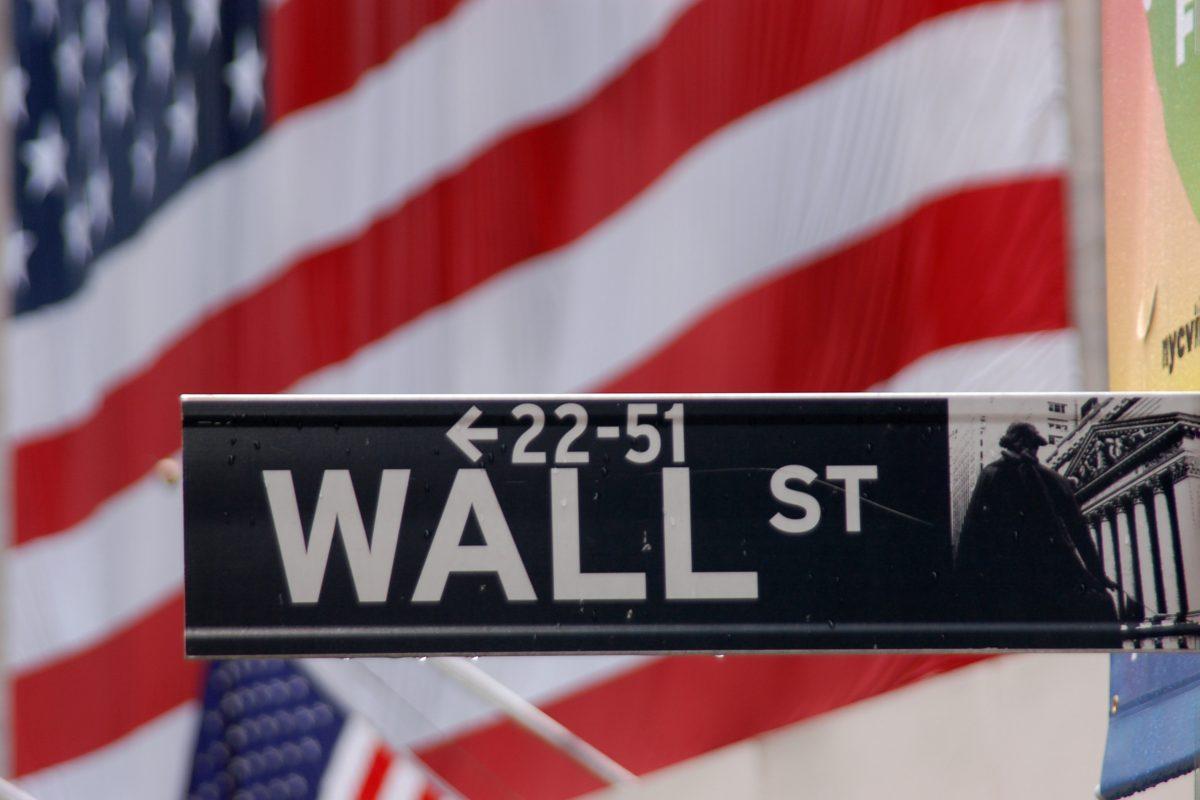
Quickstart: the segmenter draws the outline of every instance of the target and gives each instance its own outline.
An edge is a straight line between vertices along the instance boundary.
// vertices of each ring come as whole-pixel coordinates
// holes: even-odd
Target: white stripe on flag
[[[182,517],[180,487],[167,485],[155,475],[149,475],[101,507],[98,512],[73,529],[56,536],[37,539],[8,551],[6,625],[7,663],[16,673],[27,672],[49,659],[59,658],[98,641],[179,592],[183,577],[183,543],[179,521]]]
[[[378,796],[378,800],[419,800],[429,783],[425,774],[414,762],[411,757],[403,756],[395,759],[385,777]]]
[[[792,264],[818,257],[878,228],[927,199],[960,187],[1061,170],[1065,145],[1055,85],[1044,56],[1058,46],[1058,8],[1046,3],[984,6],[931,22],[822,82],[755,112],[697,147],[649,190],[573,245],[531,260],[387,336],[347,361],[318,372],[298,385],[297,390],[321,392],[536,392],[587,389],[622,371],[701,313]],[[115,565],[109,586],[122,586],[116,619],[107,602],[113,598],[75,592],[40,598],[42,617],[14,605],[8,636],[19,664],[37,664],[100,637],[126,619],[143,594],[146,607],[165,590],[163,580],[133,576],[133,571],[178,576],[179,562],[128,559]],[[108,502],[101,514],[40,544],[44,558],[71,574],[114,552],[166,554],[150,537],[178,536],[180,517],[174,508],[155,525],[140,515],[140,503],[158,479],[149,475]],[[874,119],[857,121],[854,131],[830,131],[830,120],[845,116],[850,101],[878,110]],[[1011,120],[1050,115],[1029,141],[1012,136]],[[796,143],[825,138],[828,153],[819,159],[794,156]],[[21,571],[23,546],[15,549],[10,570]],[[36,584],[42,577],[16,577],[16,585]],[[57,559],[84,559],[82,567]]]
[[[336,741],[327,767],[319,787],[318,800],[345,800],[349,798],[356,798],[371,765],[377,748],[383,745],[383,741],[363,718],[351,712]]]
[[[1082,389],[1078,336],[1075,330],[1056,330],[976,341],[934,352],[912,363],[890,378],[872,387],[870,391],[903,392],[1010,392],[1077,391]]]
[[[38,800],[77,800],[81,798],[119,798],[123,800],[159,800],[185,796],[189,777],[199,715],[199,703],[186,703],[147,723],[131,733],[92,753],[23,777],[18,783]]]
[[[348,93],[286,118],[248,151],[216,167],[167,204],[138,236],[98,260],[88,285],[74,298],[16,318],[9,325],[9,431],[17,442],[60,428],[88,413],[111,386],[150,362],[155,354],[208,314],[266,281],[303,255],[351,235],[511,129],[577,103],[655,41],[691,0],[578,0],[554,3],[479,0],[426,31],[387,63],[368,74]],[[454,108],[453,125],[431,109]],[[155,298],[155,303],[127,303],[131,296]],[[311,158],[334,147],[338,157]],[[573,51],[570,59],[558,57],[565,46]],[[112,323],[115,308],[122,309],[118,325]]]
[[[654,185],[575,244],[527,261],[297,385],[305,392],[548,392],[587,388],[619,374],[708,309],[794,264],[818,259],[900,217],[921,202],[958,188],[1061,171],[1065,149],[1061,115],[1052,112],[1030,140],[1012,136],[1011,119],[1037,118],[1056,106],[1057,91],[1037,55],[1058,46],[1057,7],[1025,4],[983,7],[929,23],[828,79],[751,114],[694,149]],[[797,153],[797,143],[824,141],[820,158]],[[876,112],[870,121],[845,112],[849,101]],[[853,130],[830,129],[838,118]]]

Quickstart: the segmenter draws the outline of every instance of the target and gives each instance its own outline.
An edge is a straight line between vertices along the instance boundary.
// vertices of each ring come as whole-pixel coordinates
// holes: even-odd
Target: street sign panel
[[[1200,550],[1195,521],[1200,482],[1192,453],[1200,426],[1200,397],[1191,395],[795,396],[291,397],[184,397],[184,473],[187,653],[199,656],[606,652],[715,652],[832,649],[1097,648],[1187,645],[1200,592]]]

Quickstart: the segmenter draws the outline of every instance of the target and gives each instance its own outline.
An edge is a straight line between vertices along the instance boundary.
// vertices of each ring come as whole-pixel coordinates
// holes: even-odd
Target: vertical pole
[[[1101,4],[1095,0],[1064,0],[1063,9],[1065,96],[1069,126],[1069,189],[1068,206],[1072,316],[1080,338],[1082,388],[1088,390],[1108,389],[1106,310],[1106,295],[1101,84]]]
[[[7,380],[9,373],[7,331],[8,319],[12,311],[11,293],[6,290],[6,281],[0,281],[0,291],[5,291],[0,306],[0,603],[10,603],[7,569],[14,501],[8,414],[8,391]],[[0,116],[0,243],[7,245],[8,235],[14,228],[13,161],[14,147],[12,123]],[[0,623],[0,775],[10,775],[12,766],[12,743],[11,688],[7,649],[8,629]],[[15,3],[4,3],[0,9],[0,71],[7,70],[18,58],[14,42],[12,10]],[[0,276],[8,275],[5,247],[0,247]],[[0,87],[0,109],[8,109],[8,102]]]

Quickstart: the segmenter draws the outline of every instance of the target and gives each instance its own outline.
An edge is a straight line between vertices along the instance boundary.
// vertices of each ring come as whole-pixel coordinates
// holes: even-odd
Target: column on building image
[[[1131,589],[1126,581],[1125,564],[1129,559],[1122,557],[1121,536],[1117,520],[1118,511],[1116,503],[1109,502],[1101,510],[1103,517],[1103,530],[1106,536],[1112,566],[1112,570],[1109,574],[1118,585],[1118,590],[1122,596],[1131,594]]]
[[[1150,487],[1140,483],[1133,491],[1133,520],[1136,532],[1136,543],[1141,586],[1143,593],[1143,603],[1147,615],[1166,613],[1161,565],[1159,554],[1157,521],[1153,505]]]
[[[1102,516],[1095,511],[1085,516],[1088,534],[1091,539],[1106,575],[1112,576],[1110,558],[1102,527]]]
[[[1183,573],[1188,611],[1196,611],[1200,595],[1200,477],[1190,459],[1176,463],[1172,470],[1172,496],[1174,500],[1179,529],[1179,563]]]
[[[1171,479],[1169,471],[1164,471],[1146,488],[1147,510],[1150,514],[1154,529],[1154,567],[1157,583],[1153,590],[1159,595],[1158,614],[1177,614],[1184,610],[1180,605],[1180,580],[1175,559],[1175,538],[1178,531],[1178,522],[1165,496],[1170,491]]]
[[[1123,573],[1124,592],[1144,607],[1146,603],[1143,585],[1141,579],[1136,525],[1134,524],[1132,505],[1128,497],[1122,496],[1116,501],[1116,518]]]

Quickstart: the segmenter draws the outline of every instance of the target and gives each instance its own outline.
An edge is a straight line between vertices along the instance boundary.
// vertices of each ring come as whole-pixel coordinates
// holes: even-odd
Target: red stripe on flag
[[[69,528],[179,447],[177,397],[181,392],[279,392],[315,370],[338,361],[426,311],[457,296],[512,265],[574,240],[636,195],[683,153],[724,124],[853,60],[933,14],[965,4],[964,0],[941,0],[866,10],[866,2],[798,3],[787,0],[749,4],[727,0],[709,0],[685,15],[662,42],[582,107],[564,116],[513,135],[366,230],[360,237],[305,259],[252,295],[211,316],[110,393],[89,417],[62,431],[23,443],[16,451],[15,540],[21,542]]]
[[[356,796],[357,800],[375,800],[379,793],[387,772],[393,761],[393,757],[384,747],[376,747],[369,767],[362,784]]]
[[[661,659],[544,707],[550,715],[634,773],[643,774],[783,726],[792,724],[981,660],[983,656],[879,656],[821,655],[817,656],[683,657]],[[476,798],[508,798],[517,796],[531,800],[558,800],[600,788],[599,781],[559,753],[509,722],[503,721],[466,733],[417,753],[434,771],[465,796]]]
[[[269,24],[268,96],[273,120],[347,90],[368,70],[383,63],[429,26],[445,19],[462,0],[362,0],[332,3],[327,0],[289,0],[273,12]]]
[[[15,775],[24,775],[79,756],[103,746],[177,706],[198,697],[202,676],[201,662],[185,661],[182,656],[183,597],[177,596],[127,628],[116,633],[97,646],[15,678],[13,682],[13,769]]]
[[[938,200],[876,235],[814,263],[800,265],[708,313],[656,353],[603,387],[610,392],[704,392],[859,391],[891,376],[920,356],[946,347],[987,338],[1067,327],[1062,179],[1054,177],[971,190]],[[1003,218],[1005,225],[981,225],[978,221]]]

